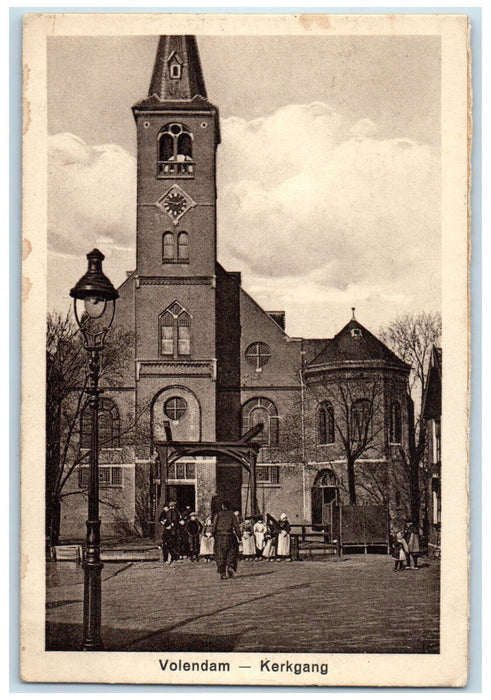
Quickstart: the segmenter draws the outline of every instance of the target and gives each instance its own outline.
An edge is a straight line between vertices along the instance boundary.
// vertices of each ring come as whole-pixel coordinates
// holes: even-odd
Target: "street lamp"
[[[70,296],[74,298],[74,311],[76,320],[84,339],[84,346],[88,354],[88,367],[89,371],[87,391],[91,416],[91,430],[88,499],[88,518],[86,522],[86,545],[83,562],[84,574],[84,608],[83,615],[84,633],[83,650],[94,651],[102,649],[101,628],[101,579],[100,540],[99,496],[98,454],[99,450],[98,425],[99,395],[101,391],[98,386],[100,366],[100,353],[103,349],[106,335],[113,321],[115,310],[115,300],[120,296],[102,270],[102,263],[104,256],[99,250],[95,249],[87,254],[88,264],[87,272],[70,291]]]

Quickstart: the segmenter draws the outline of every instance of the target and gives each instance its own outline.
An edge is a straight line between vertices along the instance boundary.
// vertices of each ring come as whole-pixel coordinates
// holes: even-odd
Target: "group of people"
[[[242,558],[247,561],[272,560],[284,560],[291,561],[291,546],[290,525],[286,514],[282,513],[278,521],[270,515],[247,517],[241,523],[240,512],[232,509],[229,502],[224,501],[213,518],[209,517],[202,523],[195,512],[188,507],[179,512],[176,502],[171,501],[163,509],[159,517],[162,528],[162,555],[164,563],[177,561],[188,558],[192,561],[204,560],[208,562],[215,558],[221,578],[232,577],[237,567],[237,560],[242,549]]]
[[[198,560],[200,552],[200,544],[201,534],[204,529],[195,512],[192,512],[190,506],[184,507],[182,514],[178,511],[176,502],[171,501],[163,509],[159,517],[159,520],[162,526],[162,553],[164,564],[168,561],[176,561],[188,557],[192,560]]]
[[[400,571],[406,569],[418,569],[418,559],[420,555],[420,551],[419,534],[417,526],[411,522],[407,522],[405,528],[397,531],[395,535],[395,541],[392,550],[392,556],[395,560],[394,567],[394,571]]]

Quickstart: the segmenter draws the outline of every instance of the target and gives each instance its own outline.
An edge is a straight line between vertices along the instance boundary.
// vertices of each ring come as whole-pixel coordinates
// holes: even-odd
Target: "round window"
[[[256,342],[247,347],[245,355],[248,362],[258,370],[268,363],[271,357],[271,351],[268,345],[262,342]]]
[[[164,404],[164,413],[169,419],[173,421],[177,421],[186,413],[187,407],[187,403],[183,398],[179,397],[170,397]]]

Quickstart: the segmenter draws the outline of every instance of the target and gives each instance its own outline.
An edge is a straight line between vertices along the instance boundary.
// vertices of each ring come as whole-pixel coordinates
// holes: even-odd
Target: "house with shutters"
[[[137,139],[136,267],[120,287],[114,326],[134,330],[134,354],[117,386],[105,385],[100,411],[100,429],[104,433],[100,453],[100,481],[102,533],[152,535],[161,506],[171,500],[197,511],[201,519],[209,515],[212,496],[228,500],[243,513],[287,513],[291,523],[320,524],[330,503],[383,504],[395,520],[409,515],[409,478],[404,466],[412,414],[408,389],[409,368],[353,316],[332,339],[305,339],[288,334],[284,311],[262,309],[241,285],[241,272],[225,270],[217,260],[216,162],[220,139],[219,110],[208,100],[195,36],[161,36],[147,96],[133,107]],[[61,527],[63,537],[77,536],[85,530],[87,467],[84,463],[74,470],[62,508]],[[121,426],[129,415],[138,423],[138,438],[128,441]],[[89,423],[83,415],[79,431],[81,448],[87,443]]]

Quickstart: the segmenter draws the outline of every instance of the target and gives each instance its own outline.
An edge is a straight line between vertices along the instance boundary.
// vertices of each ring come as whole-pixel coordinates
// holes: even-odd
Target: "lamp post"
[[[88,353],[88,385],[86,390],[89,397],[91,420],[91,430],[88,499],[88,518],[86,522],[86,544],[83,561],[84,575],[84,605],[83,614],[84,636],[83,647],[84,651],[96,651],[102,649],[101,628],[101,570],[103,566],[100,560],[99,480],[98,457],[99,448],[98,429],[99,395],[101,391],[98,386],[100,367],[100,353],[103,349],[106,335],[113,321],[115,310],[115,300],[120,296],[102,270],[102,263],[104,256],[99,250],[95,249],[87,254],[88,268],[86,273],[70,291],[70,296],[74,298],[74,310],[76,321],[83,336],[85,349]]]

